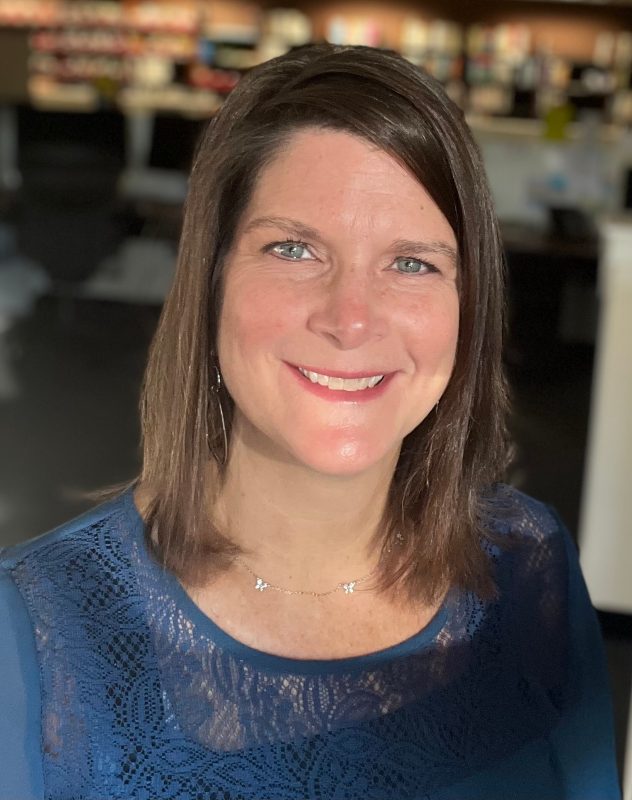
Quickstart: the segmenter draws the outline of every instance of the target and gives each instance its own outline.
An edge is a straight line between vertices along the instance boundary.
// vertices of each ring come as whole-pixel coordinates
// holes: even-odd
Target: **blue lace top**
[[[428,627],[396,646],[363,656],[328,661],[290,659],[257,651],[232,638],[198,609],[175,579],[152,561],[145,547],[142,522],[129,492],[48,534],[0,553],[0,799],[112,800],[116,798],[188,800],[543,800],[614,800],[620,796],[615,766],[610,701],[598,626],[569,536],[546,506],[505,487],[498,490],[513,511],[499,515],[493,527],[517,541],[513,548],[488,547],[500,592],[499,600],[485,603],[468,593],[452,591]]]

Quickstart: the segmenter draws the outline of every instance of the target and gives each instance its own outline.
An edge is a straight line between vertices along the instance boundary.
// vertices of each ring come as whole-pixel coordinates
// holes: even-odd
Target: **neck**
[[[226,478],[214,507],[214,516],[217,522],[244,550],[243,561],[268,582],[290,589],[325,591],[336,585],[369,574],[377,565],[377,553],[372,551],[371,542],[380,524],[398,453],[367,471],[353,476],[335,476],[319,473],[253,440],[252,433],[238,423],[233,426],[230,457]]]

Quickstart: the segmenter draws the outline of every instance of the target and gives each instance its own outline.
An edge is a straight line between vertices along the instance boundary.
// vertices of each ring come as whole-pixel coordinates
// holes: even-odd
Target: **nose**
[[[322,291],[309,316],[308,327],[314,333],[327,339],[337,348],[342,350],[353,349],[385,336],[387,324],[383,306],[376,290],[370,284],[370,277],[362,274],[361,269],[340,269]]]

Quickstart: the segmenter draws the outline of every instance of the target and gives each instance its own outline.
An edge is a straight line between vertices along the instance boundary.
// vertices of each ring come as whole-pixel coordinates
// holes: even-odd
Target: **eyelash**
[[[285,240],[274,242],[266,245],[263,249],[263,253],[268,253],[272,251],[275,247],[282,245],[298,245],[309,249],[307,245],[303,242],[299,240],[291,239],[285,239]]]
[[[432,262],[412,256],[398,256],[395,261],[401,260],[410,261],[415,261],[427,268],[428,273],[438,273],[439,270]],[[420,272],[408,272],[400,271],[396,270],[402,275],[409,275],[414,276],[420,274]]]
[[[274,242],[267,245],[262,249],[265,254],[273,251],[275,247],[282,245],[298,245],[309,249],[308,245],[301,241],[296,239],[289,239],[289,238],[282,241]],[[432,262],[412,256],[399,256],[393,261],[404,260],[416,261],[426,267],[430,273],[438,273],[439,270]],[[414,273],[398,272],[402,275],[417,275],[421,273]]]

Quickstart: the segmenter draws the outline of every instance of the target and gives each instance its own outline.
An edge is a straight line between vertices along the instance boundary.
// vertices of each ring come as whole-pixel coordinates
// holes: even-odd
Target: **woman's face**
[[[402,440],[432,411],[449,381],[455,358],[459,319],[455,236],[451,227],[424,187],[390,156],[348,133],[315,129],[299,131],[262,172],[241,222],[225,266],[225,290],[218,341],[219,358],[224,381],[236,405],[235,430],[254,447],[330,475],[351,475],[396,460]]]

